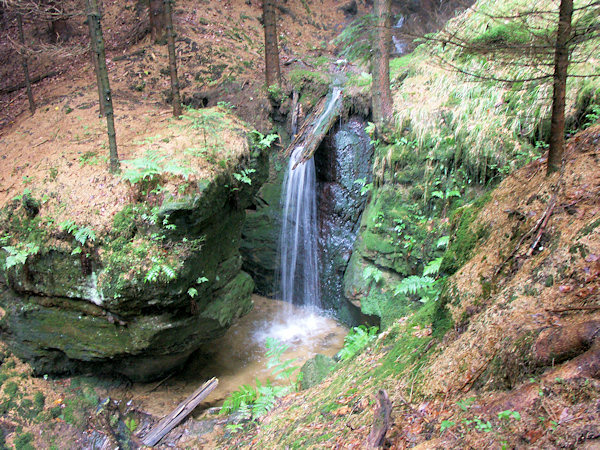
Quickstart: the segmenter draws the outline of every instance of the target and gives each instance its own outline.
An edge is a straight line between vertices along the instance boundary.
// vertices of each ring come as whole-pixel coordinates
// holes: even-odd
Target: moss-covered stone
[[[483,196],[479,199],[471,204],[457,209],[451,219],[451,226],[452,238],[441,265],[441,271],[447,274],[453,274],[469,260],[472,251],[476,244],[483,239],[489,234],[489,230],[485,227],[481,226],[474,228],[473,223],[476,219],[480,210],[490,198],[489,194]]]
[[[335,367],[337,363],[331,358],[321,354],[317,354],[312,358],[305,362],[300,370],[301,376],[301,387],[303,390],[314,386],[321,382]]]
[[[114,217],[113,227],[109,234],[98,238],[95,249],[87,245],[80,254],[72,254],[74,236],[57,230],[53,225],[14,210],[2,212],[9,220],[1,227],[5,235],[8,229],[23,242],[35,242],[39,250],[25,261],[10,268],[7,274],[8,289],[1,295],[0,304],[6,313],[2,320],[16,354],[30,362],[38,374],[88,369],[115,371],[138,380],[157,377],[183,363],[189,354],[205,343],[223,334],[233,321],[250,310],[254,284],[250,276],[241,271],[240,241],[245,212],[265,177],[267,170],[266,151],[255,151],[251,145],[250,154],[243,157],[236,168],[226,168],[211,179],[198,181],[196,190],[185,196],[167,196],[161,206],[155,207],[142,203],[127,206]],[[232,171],[253,169],[252,183],[236,184]]]

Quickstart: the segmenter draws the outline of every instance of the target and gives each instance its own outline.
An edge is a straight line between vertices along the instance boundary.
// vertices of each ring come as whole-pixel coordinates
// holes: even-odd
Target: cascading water
[[[304,148],[300,146],[294,149],[290,158],[288,170],[284,184],[284,204],[282,228],[280,241],[281,263],[281,292],[283,300],[290,303],[304,305],[314,309],[320,307],[319,279],[318,275],[317,256],[316,180],[314,159],[299,163]]]
[[[303,305],[315,310],[321,307],[318,270],[316,183],[316,171],[313,157],[305,161],[301,161],[303,156],[304,146],[298,145],[292,151],[284,184],[283,197],[283,210],[282,227],[280,241],[280,270],[281,294],[284,301],[294,304]],[[336,87],[332,92],[326,107],[314,124],[312,130],[319,130],[341,97],[341,89]]]

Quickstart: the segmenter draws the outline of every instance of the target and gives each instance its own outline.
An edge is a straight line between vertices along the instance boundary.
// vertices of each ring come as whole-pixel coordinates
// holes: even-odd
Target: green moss
[[[17,434],[14,440],[15,450],[35,450],[35,448],[32,444],[34,437],[32,433],[28,432],[29,433],[21,433]]]
[[[289,74],[289,78],[294,90],[300,92],[300,103],[304,104],[310,107],[314,106],[315,103],[326,94],[329,88],[330,82],[329,78],[324,74],[325,73],[300,69],[294,69]]]
[[[579,239],[592,233],[596,228],[600,226],[600,219],[598,219],[594,221],[585,226],[579,231],[577,235],[577,239]]]
[[[453,232],[453,236],[448,249],[444,255],[440,271],[449,275],[454,273],[460,269],[471,257],[472,251],[479,242],[489,235],[489,228],[482,225],[473,230],[473,223],[477,218],[480,211],[485,204],[491,197],[490,192],[469,205],[457,209],[454,213],[451,219],[451,227]]]

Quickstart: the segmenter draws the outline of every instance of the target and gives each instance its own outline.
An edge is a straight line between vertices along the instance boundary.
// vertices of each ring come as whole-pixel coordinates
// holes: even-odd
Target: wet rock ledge
[[[87,371],[120,373],[134,380],[148,380],[159,377],[185,362],[186,358],[201,345],[223,334],[233,321],[250,310],[254,284],[250,276],[241,270],[240,237],[245,212],[268,171],[266,153],[251,146],[249,152],[211,178],[195,181],[186,191],[185,195],[167,196],[159,202],[142,201],[125,206],[114,218],[110,232],[82,245],[74,238],[75,230],[70,233],[30,212],[25,206],[33,199],[15,201],[1,211],[3,244],[28,253],[25,263],[11,264],[9,250],[0,252],[0,331],[17,355],[31,363],[37,374]],[[240,181],[236,173],[251,174],[251,183]]]

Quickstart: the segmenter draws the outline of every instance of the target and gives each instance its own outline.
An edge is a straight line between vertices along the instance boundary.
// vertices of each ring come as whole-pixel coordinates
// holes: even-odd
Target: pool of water
[[[111,394],[115,397],[131,398],[142,410],[159,417],[167,414],[209,378],[215,377],[219,378],[219,385],[194,413],[199,415],[204,408],[220,405],[228,394],[244,384],[255,384],[257,377],[262,383],[271,377],[271,370],[267,368],[265,341],[269,336],[289,345],[281,360],[296,358],[294,366],[301,367],[304,362],[318,353],[333,356],[342,348],[347,329],[325,314],[316,314],[308,309],[280,301],[253,295],[254,307],[251,312],[237,321],[224,336],[194,354],[184,368],[161,382],[147,383],[136,383]]]

